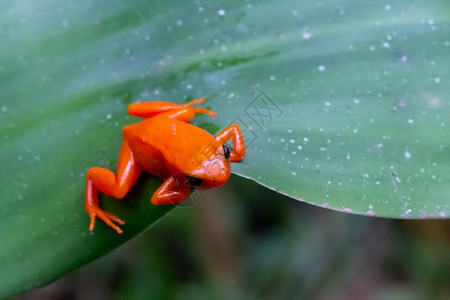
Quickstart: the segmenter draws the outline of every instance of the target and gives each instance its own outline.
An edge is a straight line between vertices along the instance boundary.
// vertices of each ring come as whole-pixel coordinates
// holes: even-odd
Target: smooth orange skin
[[[205,98],[201,98],[182,105],[163,101],[136,103],[129,106],[128,111],[129,115],[147,118],[140,122],[123,127],[123,140],[119,155],[116,174],[105,168],[93,167],[88,170],[86,178],[85,203],[85,208],[90,217],[90,223],[89,230],[93,232],[96,216],[119,233],[123,232],[115,223],[124,224],[124,221],[112,214],[104,211],[99,207],[98,191],[119,199],[123,198],[135,183],[142,171],[149,173],[163,180],[163,185],[152,195],[151,202],[156,205],[165,204],[176,204],[188,198],[192,188],[204,190],[224,184],[230,176],[230,162],[239,162],[245,155],[245,146],[242,134],[238,125],[234,123],[214,137],[206,131],[188,123],[197,113],[204,113],[215,117],[216,113],[204,108],[191,108],[192,105],[203,102]],[[231,138],[234,146],[227,159],[223,145]],[[194,187],[189,182],[192,178],[196,179]]]

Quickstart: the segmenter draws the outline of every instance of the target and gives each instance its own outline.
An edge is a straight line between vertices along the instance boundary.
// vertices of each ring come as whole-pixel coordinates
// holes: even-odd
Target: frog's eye
[[[187,175],[186,177],[190,185],[194,187],[199,186],[203,183],[203,180],[202,179],[190,176]]]
[[[230,155],[230,149],[225,145],[223,145],[224,154],[226,159],[229,159]]]

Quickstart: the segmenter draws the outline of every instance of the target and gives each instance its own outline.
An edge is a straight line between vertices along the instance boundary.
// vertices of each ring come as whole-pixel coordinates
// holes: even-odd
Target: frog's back
[[[196,155],[209,145],[216,142],[215,138],[205,130],[188,123],[173,119],[153,117],[123,128],[124,138],[128,142],[136,160],[146,171],[161,178],[167,177],[173,170],[167,170],[167,168],[178,168],[187,161],[189,161]]]

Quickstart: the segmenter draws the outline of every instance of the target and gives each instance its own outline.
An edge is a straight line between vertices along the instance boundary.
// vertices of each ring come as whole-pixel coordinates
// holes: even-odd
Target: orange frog
[[[153,195],[150,201],[154,204],[174,204],[185,200],[190,194],[192,188],[204,190],[224,184],[230,176],[230,162],[239,162],[245,155],[245,147],[243,138],[238,124],[232,124],[215,137],[204,130],[188,123],[196,113],[204,113],[215,117],[216,113],[204,108],[191,108],[192,105],[203,102],[205,98],[201,98],[182,105],[161,101],[137,103],[129,105],[128,113],[133,116],[143,117],[147,119],[123,128],[123,140],[119,155],[116,174],[105,168],[93,167],[87,172],[85,196],[85,208],[90,217],[89,231],[94,230],[95,218],[99,218],[119,233],[123,232],[115,223],[124,224],[124,221],[112,214],[104,211],[98,206],[98,191],[119,199],[123,198],[135,183],[141,172],[145,171],[165,181]],[[233,150],[229,149],[225,144],[231,137],[233,144]]]

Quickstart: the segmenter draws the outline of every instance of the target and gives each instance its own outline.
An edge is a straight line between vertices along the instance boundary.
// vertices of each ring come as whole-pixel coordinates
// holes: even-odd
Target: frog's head
[[[208,155],[201,155],[201,160],[198,160],[196,166],[191,171],[186,174],[186,183],[190,185],[191,187],[204,190],[222,185],[230,178],[230,163],[229,159],[230,155],[230,149],[225,145],[217,145],[213,151],[209,151]]]

